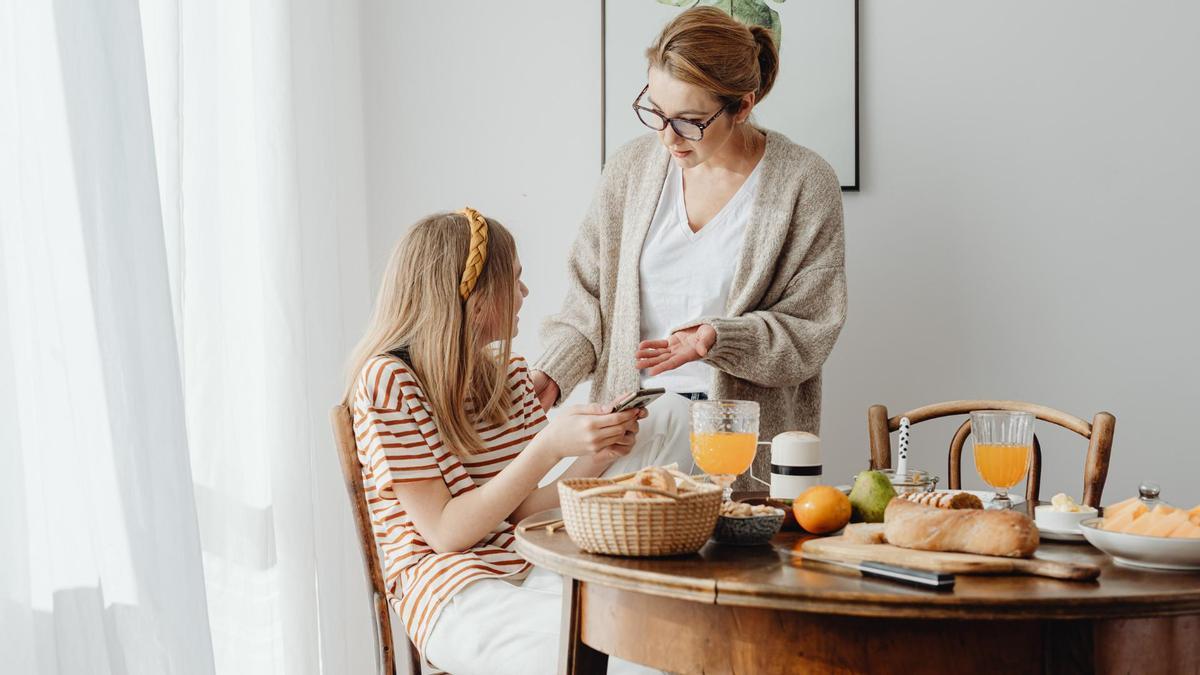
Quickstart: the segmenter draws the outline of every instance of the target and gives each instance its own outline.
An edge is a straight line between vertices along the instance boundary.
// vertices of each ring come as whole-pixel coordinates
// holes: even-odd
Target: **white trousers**
[[[442,612],[426,644],[426,659],[437,668],[454,675],[552,675],[557,672],[563,579],[549,570],[535,567],[523,581],[516,584],[500,579],[484,579],[473,582],[453,596]],[[607,665],[609,675],[659,675],[660,671],[611,657]]]
[[[481,579],[470,584],[455,594],[440,615],[426,642],[426,659],[436,667],[454,675],[537,675],[557,673],[563,582],[562,577],[548,570],[536,568],[522,581],[514,583],[503,579]],[[690,467],[688,401],[669,392],[649,407],[650,414],[641,424],[638,440],[632,451],[609,468],[605,475],[618,475],[646,466],[677,463],[684,472]],[[659,673],[655,670],[610,657],[608,673],[625,675]]]

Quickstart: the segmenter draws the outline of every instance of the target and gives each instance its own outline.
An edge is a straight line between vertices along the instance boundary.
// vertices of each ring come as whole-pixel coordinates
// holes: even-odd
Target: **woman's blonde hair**
[[[770,30],[760,26],[746,26],[719,9],[707,6],[687,9],[666,25],[646,54],[650,67],[664,70],[674,78],[706,90],[729,109],[736,110],[743,96],[753,92],[756,104],[764,99],[773,87],[778,71],[778,50]]]
[[[473,288],[464,300],[460,292],[472,242],[472,224],[464,213],[442,213],[426,217],[414,225],[395,246],[384,273],[374,312],[365,335],[352,353],[345,403],[352,404],[360,373],[372,357],[401,352],[428,399],[442,440],[456,454],[474,454],[484,448],[475,424],[480,421],[498,425],[507,421],[511,399],[506,376],[511,353],[517,285],[515,242],[509,231],[496,221],[487,217],[486,257]],[[494,337],[499,344],[484,344]]]

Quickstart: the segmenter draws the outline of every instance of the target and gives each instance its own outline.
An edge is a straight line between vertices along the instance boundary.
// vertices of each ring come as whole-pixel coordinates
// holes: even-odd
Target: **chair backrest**
[[[868,411],[868,426],[872,469],[891,468],[891,452],[890,433],[898,429],[901,417],[907,417],[912,425],[925,421],[949,416],[964,415],[977,410],[1005,410],[1031,412],[1039,420],[1049,422],[1074,432],[1088,440],[1088,448],[1084,473],[1083,503],[1098,508],[1107,475],[1116,417],[1106,411],[1097,413],[1090,424],[1084,420],[1049,407],[1018,401],[984,400],[958,400],[924,406],[890,418],[884,405],[872,405]],[[950,444],[948,463],[949,488],[961,489],[961,457],[964,444],[971,431],[971,423],[969,418],[959,426]],[[1035,435],[1033,453],[1027,478],[1026,500],[1037,502],[1040,493],[1041,453],[1040,443]]]
[[[379,670],[381,675],[395,675],[396,671],[390,609],[362,481],[362,466],[359,462],[351,412],[345,405],[336,405],[330,412],[331,423],[337,446],[345,486],[354,512],[356,528],[360,541],[364,563],[372,585],[377,634],[376,641]],[[414,667],[412,673],[420,673],[420,660],[411,644],[409,650],[411,663]]]

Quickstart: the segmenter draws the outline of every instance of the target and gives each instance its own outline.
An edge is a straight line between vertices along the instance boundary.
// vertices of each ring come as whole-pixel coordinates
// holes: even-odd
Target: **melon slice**
[[[1145,534],[1152,536],[1166,537],[1179,526],[1183,524],[1190,524],[1184,512],[1175,509],[1166,515],[1161,515],[1157,508],[1156,511],[1146,518],[1154,517],[1155,521],[1148,529]]]
[[[1184,522],[1172,531],[1168,536],[1172,538],[1193,538],[1200,539],[1200,526],[1197,525],[1191,522]]]
[[[1121,531],[1130,534],[1135,534],[1148,535],[1150,530],[1156,525],[1161,516],[1156,516],[1151,512],[1137,519],[1130,525]]]
[[[1101,524],[1102,529],[1110,531],[1119,532],[1123,531],[1129,527],[1134,522],[1135,518],[1132,511],[1127,510],[1116,517],[1105,516]]]
[[[1127,509],[1134,507],[1136,505],[1141,503],[1138,497],[1133,497],[1103,508],[1105,517],[1115,517],[1119,515]]]
[[[1151,510],[1137,498],[1130,498],[1106,508],[1101,527],[1108,531],[1151,536],[1182,538],[1200,538],[1200,505],[1187,510],[1159,503]]]
[[[1103,529],[1114,531],[1124,531],[1137,519],[1150,511],[1141,501],[1121,509],[1117,515],[1110,515],[1106,510],[1103,522]]]

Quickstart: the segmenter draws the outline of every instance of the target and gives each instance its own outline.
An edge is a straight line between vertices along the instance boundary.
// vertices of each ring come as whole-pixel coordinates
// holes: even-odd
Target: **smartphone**
[[[665,393],[665,389],[661,388],[651,388],[649,389],[642,389],[623,398],[615,404],[613,412],[620,412],[637,408],[644,408]]]

